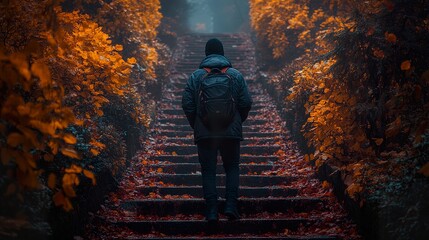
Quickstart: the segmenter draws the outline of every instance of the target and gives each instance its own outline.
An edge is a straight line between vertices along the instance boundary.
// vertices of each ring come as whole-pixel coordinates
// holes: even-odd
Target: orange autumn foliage
[[[155,69],[157,61],[157,45],[152,45],[157,33],[156,28],[161,18],[159,1],[109,1],[109,4],[127,4],[126,7],[136,7],[133,13],[117,12],[113,9],[105,8],[102,13],[133,19],[116,28],[116,34],[108,32],[98,22],[103,16],[92,16],[82,13],[76,4],[74,11],[66,11],[62,9],[62,1],[49,0],[37,1],[19,1],[13,0],[1,3],[0,14],[1,29],[0,60],[0,111],[0,143],[2,184],[8,184],[7,191],[8,196],[16,194],[21,201],[26,201],[21,193],[24,189],[33,189],[45,184],[54,191],[54,204],[70,211],[73,207],[70,199],[76,196],[76,188],[84,177],[96,185],[96,176],[87,158],[94,157],[105,151],[106,146],[102,143],[103,135],[97,120],[105,116],[105,108],[110,104],[121,106],[137,124],[149,125],[150,121],[147,105],[142,98],[138,88],[129,81],[137,63],[147,67],[146,76],[142,81],[156,78]],[[140,43],[138,51],[124,53],[123,44],[111,40],[121,34],[118,30],[125,32],[135,42]],[[76,134],[76,128],[84,127],[92,130],[88,139]],[[124,158],[116,159],[112,171],[116,171],[121,166],[125,165]],[[80,145],[88,146],[87,151],[75,146]],[[107,131],[112,131],[112,125],[103,128]],[[120,141],[115,147],[124,148]],[[89,3],[94,1],[87,0],[81,3]],[[133,15],[137,10],[139,15]],[[55,169],[49,166],[59,166]]]
[[[398,1],[344,1],[330,0],[314,2],[304,0],[276,1],[250,0],[250,14],[253,28],[260,39],[268,42],[273,58],[286,62],[280,72],[267,80],[285,95],[285,108],[294,123],[290,125],[300,130],[312,152],[305,157],[319,166],[327,163],[352,174],[353,180],[347,191],[352,198],[363,189],[361,169],[369,170],[374,159],[380,159],[398,156],[418,157],[421,149],[426,149],[428,124],[427,83],[427,51],[423,46],[425,35],[429,32],[427,15],[419,14],[424,9],[422,2],[406,3]],[[427,165],[424,165],[419,172],[426,175]],[[420,16],[420,19],[408,19],[407,16]],[[407,21],[406,26],[399,24]],[[358,161],[360,168],[355,167]]]
[[[115,0],[113,1],[100,1],[102,5],[96,18],[100,25],[104,26],[105,30],[109,35],[123,43],[126,44],[127,55],[136,57],[138,63],[143,65],[145,69],[146,78],[156,78],[155,69],[158,63],[157,40],[156,41],[157,29],[161,21],[160,4],[159,0],[142,1],[122,0]],[[125,35],[123,29],[128,29]]]

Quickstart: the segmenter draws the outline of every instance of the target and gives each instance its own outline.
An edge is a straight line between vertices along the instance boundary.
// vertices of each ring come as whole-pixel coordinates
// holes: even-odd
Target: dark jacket
[[[194,139],[195,143],[202,139],[213,138],[230,138],[243,140],[242,133],[242,124],[246,119],[251,108],[252,100],[248,90],[247,84],[239,71],[233,68],[229,60],[221,55],[213,54],[206,57],[201,63],[198,70],[194,71],[189,78],[182,96],[182,107],[191,127],[194,129]],[[199,85],[202,77],[207,73],[203,68],[217,68],[221,69],[225,67],[229,67],[226,73],[234,78],[234,83],[233,87],[234,91],[234,98],[237,102],[237,110],[233,121],[226,130],[219,132],[211,132],[205,127],[197,113],[197,106]]]

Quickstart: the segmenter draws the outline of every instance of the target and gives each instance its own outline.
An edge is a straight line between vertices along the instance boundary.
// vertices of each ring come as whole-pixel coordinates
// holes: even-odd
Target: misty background
[[[214,33],[224,33],[245,32],[250,30],[249,17],[249,4],[247,0],[163,0],[161,3],[162,7],[161,11],[165,17],[169,17],[175,20],[175,24],[180,25],[183,32]]]

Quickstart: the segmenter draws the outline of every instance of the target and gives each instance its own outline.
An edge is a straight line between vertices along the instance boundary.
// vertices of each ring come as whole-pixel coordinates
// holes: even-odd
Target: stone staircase
[[[248,35],[244,34],[228,35],[207,35],[189,35],[180,38],[178,50],[174,56],[175,68],[163,92],[163,99],[159,106],[158,118],[151,138],[145,143],[146,151],[136,156],[135,163],[121,184],[118,192],[112,194],[88,230],[90,238],[139,239],[315,239],[357,239],[355,226],[351,224],[340,206],[335,200],[329,187],[323,186],[314,176],[314,169],[306,162],[289,136],[272,100],[257,81],[256,74],[255,51]],[[204,55],[205,42],[212,37],[217,37],[224,43],[225,55],[230,59],[234,67],[243,73],[250,89],[254,103],[248,119],[244,124],[244,139],[241,149],[239,210],[242,218],[236,221],[229,221],[222,215],[224,202],[225,180],[221,159],[218,159],[217,182],[220,199],[219,204],[220,222],[216,225],[208,225],[203,216],[205,206],[202,197],[201,176],[196,147],[193,142],[193,133],[181,109],[181,95],[188,77],[198,66]]]

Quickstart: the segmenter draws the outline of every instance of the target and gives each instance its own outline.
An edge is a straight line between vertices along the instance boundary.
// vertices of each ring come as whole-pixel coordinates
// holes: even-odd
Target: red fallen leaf
[[[181,198],[188,199],[192,198],[193,197],[187,194],[186,194],[181,196],[183,197]]]
[[[370,36],[374,34],[375,30],[375,28],[374,27],[370,27],[367,31],[366,36]]]
[[[388,11],[393,11],[393,10],[395,6],[396,5],[389,0],[384,0],[383,3],[385,5],[386,9],[390,10]]]

